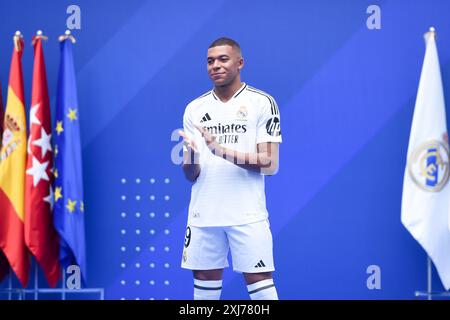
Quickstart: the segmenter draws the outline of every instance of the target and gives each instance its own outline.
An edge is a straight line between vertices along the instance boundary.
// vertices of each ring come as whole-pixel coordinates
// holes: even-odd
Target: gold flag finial
[[[36,36],[33,37],[32,42],[33,47],[37,39],[49,40],[48,39],[48,37],[44,35],[43,34],[42,30],[38,30],[36,33]]]
[[[22,35],[20,31],[16,31],[14,36],[13,38],[14,46],[16,51],[21,51],[22,49],[22,44],[20,40],[22,39]]]
[[[436,32],[435,28],[431,26],[429,29],[429,31],[424,34],[425,41],[427,41],[432,37],[433,37],[435,41],[437,39]]]
[[[76,43],[76,39],[72,36],[70,30],[66,30],[64,35],[59,36],[58,40],[61,42],[67,39],[70,39],[73,44]]]

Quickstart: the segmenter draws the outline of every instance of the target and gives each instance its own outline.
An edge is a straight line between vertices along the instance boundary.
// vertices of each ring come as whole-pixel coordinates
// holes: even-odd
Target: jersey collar
[[[229,101],[235,98],[241,94],[244,91],[247,86],[247,85],[244,81],[242,85],[240,88],[239,88]],[[213,98],[218,101],[223,102],[217,96],[214,91],[214,89],[211,90]]]

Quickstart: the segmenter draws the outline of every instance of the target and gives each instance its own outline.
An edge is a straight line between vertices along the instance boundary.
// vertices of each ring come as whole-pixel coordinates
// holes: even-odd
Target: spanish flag
[[[0,84],[0,148],[2,144],[1,140],[2,141],[3,124],[4,120],[3,103],[2,90],[1,81]]]
[[[7,275],[9,266],[7,262],[7,260],[2,251],[0,249],[0,281]],[[0,84],[0,147],[1,149],[2,141],[3,124],[4,120],[3,103],[2,92],[1,81]]]
[[[0,152],[0,248],[7,259],[9,264],[24,288],[28,284],[30,260],[24,239],[24,201],[27,140],[23,78],[21,61],[24,43],[18,33],[14,37],[14,47],[11,65],[7,101],[4,123],[3,142]]]

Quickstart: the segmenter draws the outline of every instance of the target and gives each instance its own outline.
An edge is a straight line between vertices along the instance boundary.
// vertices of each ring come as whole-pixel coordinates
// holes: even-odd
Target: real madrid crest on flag
[[[438,192],[447,184],[449,176],[449,151],[447,133],[443,134],[444,139],[440,140],[432,140],[419,145],[414,151],[408,165],[409,174],[411,178],[417,186],[427,191]]]

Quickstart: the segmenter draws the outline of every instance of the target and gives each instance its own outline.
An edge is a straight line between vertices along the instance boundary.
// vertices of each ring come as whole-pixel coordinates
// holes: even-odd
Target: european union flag
[[[84,214],[82,171],[82,162],[80,136],[79,115],[75,74],[72,51],[72,36],[67,35],[60,37],[60,46],[61,56],[58,80],[56,110],[56,123],[54,129],[54,141],[55,147],[54,152],[55,166],[54,171],[55,175],[54,192],[54,224],[61,237],[60,252],[60,261],[65,270],[70,265],[79,265],[83,280],[86,281],[86,260]]]

